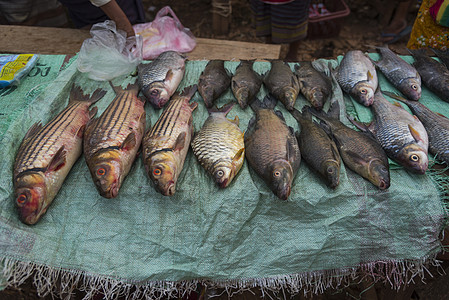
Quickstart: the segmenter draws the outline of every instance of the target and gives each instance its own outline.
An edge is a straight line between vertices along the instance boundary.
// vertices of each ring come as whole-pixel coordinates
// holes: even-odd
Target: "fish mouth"
[[[384,190],[389,188],[390,184],[390,183],[382,179],[381,181],[380,179],[379,188],[379,189]]]
[[[175,182],[172,180],[166,184],[166,185],[164,189],[161,189],[161,193],[165,196],[170,196],[174,195],[175,191]]]
[[[230,182],[228,178],[224,179],[222,182],[218,182],[219,187],[222,188],[226,188]]]
[[[39,218],[41,214],[40,215],[40,210],[38,209],[35,210],[30,213],[25,212],[25,210],[19,209],[19,218],[21,221],[22,222],[28,225],[33,225],[37,223],[37,221],[41,218]]]
[[[109,199],[114,198],[118,195],[119,189],[118,183],[117,181],[113,181],[115,182],[111,183],[110,188],[106,191],[100,191],[101,196],[102,196]]]
[[[282,190],[277,193],[278,198],[280,198],[282,200],[287,200],[291,192],[291,188],[290,186],[286,186],[288,187],[284,187],[286,188]]]

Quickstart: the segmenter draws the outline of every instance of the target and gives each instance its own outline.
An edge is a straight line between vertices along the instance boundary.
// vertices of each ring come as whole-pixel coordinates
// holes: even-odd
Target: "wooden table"
[[[0,25],[0,53],[8,53],[15,54],[26,53],[49,54],[63,54],[74,55],[79,51],[84,40],[91,37],[90,32],[86,30],[63,28],[20,26]],[[187,55],[190,60],[202,60],[219,59],[228,60],[275,59],[279,58],[281,45],[242,42],[236,41],[197,38],[197,45],[195,49]]]

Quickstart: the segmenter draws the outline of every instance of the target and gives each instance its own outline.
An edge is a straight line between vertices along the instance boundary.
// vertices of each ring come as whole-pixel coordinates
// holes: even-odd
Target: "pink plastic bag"
[[[171,50],[181,52],[183,53],[192,51],[196,45],[195,38],[188,28],[185,28],[181,23],[173,11],[169,6],[164,6],[157,14],[155,18],[152,22],[133,25],[136,34],[143,36],[143,59],[150,60],[156,58],[160,53]]]

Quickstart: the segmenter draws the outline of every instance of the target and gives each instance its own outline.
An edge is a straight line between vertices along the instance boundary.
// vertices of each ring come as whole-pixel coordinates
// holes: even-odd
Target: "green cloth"
[[[14,205],[12,166],[19,144],[30,126],[37,121],[47,122],[67,105],[68,94],[73,82],[81,86],[86,93],[91,93],[99,86],[108,92],[97,104],[100,114],[116,95],[108,83],[92,81],[75,69],[77,64],[73,63],[28,103],[26,96],[33,87],[45,83],[29,76],[8,98],[0,97],[0,110],[4,115],[0,121],[0,139],[3,149],[0,164],[0,255],[4,265],[4,274],[12,285],[20,283],[19,276],[28,277],[33,270],[42,294],[50,291],[56,281],[71,282],[82,286],[88,292],[94,293],[96,289],[105,288],[111,297],[120,291],[127,294],[134,285],[142,293],[183,291],[196,288],[196,281],[218,286],[246,288],[254,286],[272,289],[286,288],[293,292],[303,288],[318,292],[363,267],[376,279],[392,280],[395,288],[406,282],[409,274],[416,275],[442,248],[438,235],[443,229],[446,214],[440,190],[429,172],[425,175],[415,175],[401,169],[391,170],[391,187],[386,191],[381,191],[353,172],[342,166],[340,185],[333,191],[303,162],[297,175],[288,201],[279,200],[245,162],[239,174],[227,189],[219,189],[189,150],[174,196],[166,197],[156,192],[145,172],[141,157],[136,160],[116,199],[103,199],[96,190],[83,156],[77,161],[46,215],[34,226],[23,225],[19,220]],[[179,89],[196,83],[207,61],[188,61],[184,78]],[[196,93],[193,100],[200,104],[193,113],[194,127],[198,131],[208,115],[200,95]],[[449,116],[449,107],[424,88],[423,103]],[[241,129],[245,130],[253,112],[235,105],[227,117],[239,116]],[[298,124],[279,102],[277,108],[283,112],[288,124],[298,131]],[[154,124],[161,112],[147,105],[147,121]],[[218,107],[235,100],[230,89],[217,101]],[[271,65],[267,62],[255,62],[255,70],[264,74]],[[137,78],[131,77],[114,79],[112,84],[125,86]],[[371,117],[355,105],[360,120],[368,122]],[[239,62],[226,61],[225,66],[233,73]],[[44,61],[60,61],[60,56],[41,56]],[[341,90],[335,86],[335,99],[343,100]],[[306,101],[301,95],[295,107],[300,108]],[[388,84],[379,72],[382,88]],[[264,86],[258,96],[263,97],[266,91]],[[353,103],[346,97],[346,107]]]

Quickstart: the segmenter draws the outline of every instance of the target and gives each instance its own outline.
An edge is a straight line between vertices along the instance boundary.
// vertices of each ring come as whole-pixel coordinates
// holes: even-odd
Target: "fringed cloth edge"
[[[208,289],[221,289],[230,296],[255,288],[260,289],[263,295],[269,292],[289,292],[292,296],[300,293],[309,294],[320,294],[329,289],[342,288],[367,279],[389,285],[394,289],[398,290],[402,287],[418,280],[424,281],[426,275],[433,277],[428,267],[433,266],[441,270],[441,261],[437,260],[436,254],[419,260],[405,261],[394,260],[386,261],[379,261],[362,264],[358,267],[344,269],[308,272],[288,275],[276,276],[269,278],[257,278],[225,280],[200,279],[176,281],[165,281],[131,282],[99,275],[95,275],[82,271],[55,268],[30,262],[24,262],[4,257],[1,261],[3,265],[2,274],[7,281],[6,286],[19,287],[31,276],[39,297],[51,295],[66,299],[70,299],[76,289],[86,293],[83,299],[91,299],[97,294],[103,294],[105,299],[115,299],[120,296],[124,296],[128,299],[148,299],[179,298],[197,290],[200,285]]]

